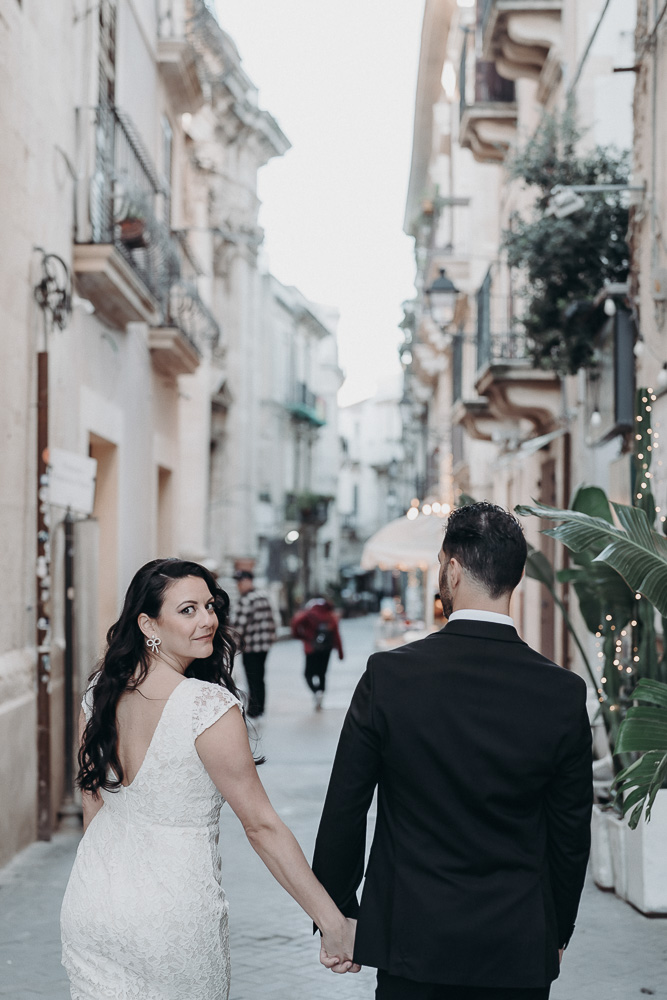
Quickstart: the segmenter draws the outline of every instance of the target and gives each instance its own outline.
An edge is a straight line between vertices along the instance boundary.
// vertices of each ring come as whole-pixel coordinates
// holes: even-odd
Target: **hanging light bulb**
[[[591,414],[590,420],[590,424],[591,428],[597,428],[601,425],[602,421],[601,413],[598,408],[595,408]]]
[[[644,343],[643,339],[640,335],[634,345],[633,350],[634,356],[639,359],[643,356],[644,352]]]

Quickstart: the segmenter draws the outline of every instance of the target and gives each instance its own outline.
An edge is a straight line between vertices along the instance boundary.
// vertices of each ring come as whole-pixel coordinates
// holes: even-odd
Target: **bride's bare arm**
[[[104,803],[101,795],[83,791],[82,796],[83,820],[83,829],[85,833],[91,821],[96,814],[102,807]],[[86,722],[85,714],[82,709],[79,716],[79,743],[81,744]]]
[[[260,781],[250,748],[244,721],[238,708],[234,707],[200,735],[195,744],[199,755],[210,776],[241,822],[250,843],[275,878],[306,912],[321,930],[324,952],[333,959],[325,963],[339,971],[358,970],[359,966],[352,966],[352,956],[355,922],[345,918],[313,874],[302,851],[292,833],[275,812]]]

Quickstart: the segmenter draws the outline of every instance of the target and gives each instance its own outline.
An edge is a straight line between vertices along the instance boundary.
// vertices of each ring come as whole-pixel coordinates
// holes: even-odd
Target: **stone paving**
[[[358,975],[335,976],[318,965],[318,941],[311,936],[308,918],[273,880],[247,843],[237,818],[225,807],[221,823],[224,882],[230,904],[232,963],[231,1000],[373,1000],[375,972],[366,968]],[[260,733],[260,749],[269,759],[259,772],[273,802],[310,858],[334,749],[347,704],[372,646],[373,621],[369,618],[342,622],[346,660],[332,660],[324,710],[315,714],[310,694],[301,675],[303,658],[300,645],[289,640],[276,645],[268,660],[268,708]],[[0,873],[0,997],[23,1000],[45,997],[51,1000],[67,1000],[69,993],[59,961],[58,910],[79,836],[66,832],[56,835],[50,844],[33,844]],[[575,936],[565,956],[562,975],[552,989],[551,1000],[639,1000],[647,995],[667,999],[667,920],[648,920],[611,894],[599,892],[591,882],[586,887]]]

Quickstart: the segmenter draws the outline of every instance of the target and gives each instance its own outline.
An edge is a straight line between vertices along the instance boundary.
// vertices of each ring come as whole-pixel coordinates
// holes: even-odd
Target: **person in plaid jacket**
[[[265,664],[268,653],[276,638],[276,629],[272,609],[266,596],[255,589],[253,572],[247,570],[238,570],[234,575],[240,596],[230,623],[239,634],[241,639],[242,659],[249,690],[248,718],[258,718],[263,715],[265,706]]]

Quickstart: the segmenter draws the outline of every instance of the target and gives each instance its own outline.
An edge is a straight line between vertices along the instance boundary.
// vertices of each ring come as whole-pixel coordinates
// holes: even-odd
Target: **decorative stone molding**
[[[124,330],[128,322],[139,322],[154,323],[158,321],[160,312],[158,303],[135,272],[112,243],[88,244],[75,244],[73,248],[73,268],[78,293],[93,304],[99,317],[114,328]]]
[[[462,425],[468,437],[478,440],[493,441],[493,432],[496,419],[490,411],[488,398],[482,398],[466,400],[459,400],[455,405],[452,412],[452,425]]]
[[[168,91],[174,110],[179,114],[187,112],[194,113],[200,108],[204,100],[204,95],[196,64],[196,52],[190,40],[184,37],[159,38],[157,48],[157,61]]]
[[[561,381],[555,373],[533,368],[529,359],[499,361],[491,361],[478,375],[475,387],[477,392],[488,399],[489,411],[501,422],[526,420],[531,423],[537,436],[553,428],[559,416],[561,400]]]
[[[191,374],[195,372],[200,362],[200,355],[196,348],[178,327],[153,327],[149,328],[148,343],[151,354],[153,366],[158,373],[170,378],[174,378],[180,374]]]
[[[502,163],[515,140],[517,127],[517,106],[513,103],[477,103],[465,108],[461,117],[460,134],[460,143],[462,147],[471,149],[475,161],[482,163]]]
[[[561,17],[563,4],[562,0],[486,0],[482,29],[482,37],[484,58],[493,61],[499,74],[508,79],[530,78],[541,82],[537,97],[543,102],[560,78],[560,61],[558,54],[561,38]]]

